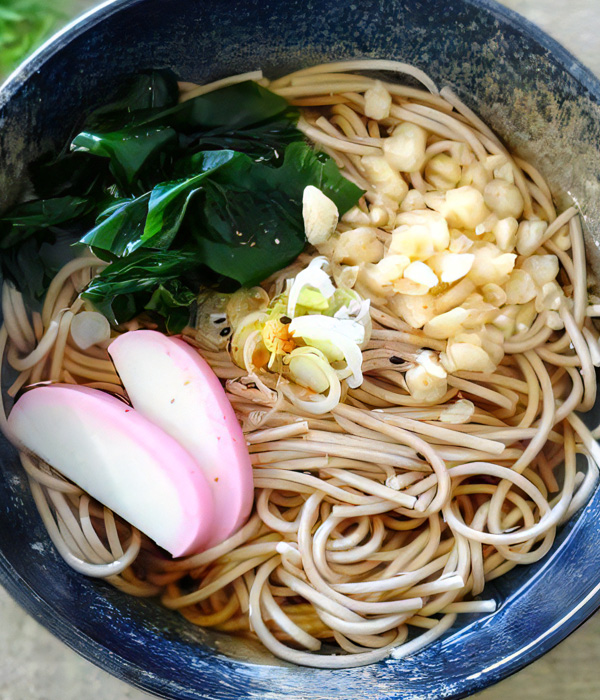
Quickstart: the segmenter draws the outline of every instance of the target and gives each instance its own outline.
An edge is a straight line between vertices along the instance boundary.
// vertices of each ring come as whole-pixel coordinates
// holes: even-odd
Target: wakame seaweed
[[[302,215],[302,192],[307,185],[315,185],[333,200],[342,214],[357,202],[363,191],[342,177],[333,159],[312,149],[296,126],[299,112],[284,99],[251,80],[235,84],[179,102],[177,78],[169,71],[153,71],[138,75],[118,92],[113,102],[91,112],[79,133],[62,153],[39,160],[30,171],[38,199],[22,203],[0,218],[0,244],[3,275],[26,289],[28,296],[41,298],[54,270],[47,257],[48,248],[58,241],[90,246],[96,255],[110,263],[90,284],[84,295],[116,325],[145,310],[162,317],[169,331],[176,332],[186,323],[189,306],[202,283],[255,284],[292,261],[306,245]]]

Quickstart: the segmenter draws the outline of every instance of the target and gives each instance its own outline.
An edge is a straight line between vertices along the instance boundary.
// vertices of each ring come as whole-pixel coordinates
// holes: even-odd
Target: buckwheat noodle
[[[560,311],[565,330],[552,331],[543,310],[527,329],[505,341],[503,358],[493,373],[458,372],[448,377],[448,392],[435,404],[421,404],[408,393],[403,377],[417,349],[443,350],[444,343],[412,328],[385,306],[372,304],[373,335],[363,353],[364,382],[358,389],[343,388],[340,404],[325,415],[315,416],[293,402],[275,375],[239,369],[226,351],[215,352],[189,327],[183,334],[222,379],[246,435],[254,469],[255,509],[249,521],[226,542],[195,556],[172,561],[143,536],[33,456],[20,455],[35,501],[51,540],[69,565],[85,575],[104,578],[127,594],[154,597],[192,623],[222,631],[256,636],[274,655],[296,664],[327,668],[347,668],[412,653],[444,634],[461,613],[490,613],[496,601],[479,598],[485,584],[517,566],[539,560],[551,548],[557,528],[585,503],[598,482],[599,447],[574,410],[590,410],[597,396],[594,364],[598,364],[598,333],[591,320],[600,313],[600,304],[588,304],[584,245],[578,215],[573,207],[557,214],[548,186],[535,167],[511,155],[488,127],[446,87],[438,93],[431,79],[413,67],[389,61],[351,61],[307,68],[269,83],[260,73],[246,74],[205,86],[182,85],[182,100],[251,76],[302,109],[299,127],[309,139],[335,159],[346,177],[366,190],[357,224],[376,226],[384,239],[388,212],[378,204],[377,192],[360,167],[360,156],[382,153],[382,135],[404,120],[428,130],[427,156],[465,148],[479,161],[498,154],[507,158],[523,200],[525,218],[535,213],[549,223],[539,250],[560,257],[559,282],[574,304]],[[52,381],[81,384],[126,396],[104,347],[79,350],[68,333],[73,318],[83,307],[78,294],[105,263],[89,255],[69,262],[52,281],[41,313],[28,313],[20,293],[6,281],[2,291],[1,355],[18,374],[6,393],[10,400],[25,386]],[[426,89],[383,82],[393,99],[389,117],[378,122],[365,117],[365,92],[377,82],[351,71],[394,71],[418,80]],[[271,295],[313,257],[308,252],[262,285]],[[460,282],[448,292],[448,309],[465,296]],[[418,172],[411,177],[411,188],[426,192],[426,182]],[[142,316],[129,327],[153,327]],[[584,456],[585,471],[577,471],[576,455]],[[326,653],[318,653],[324,643],[337,645]],[[0,421],[7,431],[4,409]]]

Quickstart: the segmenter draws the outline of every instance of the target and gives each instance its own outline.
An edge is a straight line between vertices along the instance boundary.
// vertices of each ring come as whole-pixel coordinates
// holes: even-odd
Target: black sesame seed
[[[221,337],[225,337],[229,335],[231,331],[231,329],[230,327],[226,327],[221,330],[219,334]]]
[[[391,356],[389,359],[390,362],[395,365],[398,365],[403,363],[403,360],[399,357],[395,356]]]
[[[280,322],[285,325],[286,324],[290,324],[292,320],[287,316],[281,316],[280,318]]]
[[[224,323],[227,319],[226,316],[222,316],[224,317],[217,318],[213,321],[216,325]]]

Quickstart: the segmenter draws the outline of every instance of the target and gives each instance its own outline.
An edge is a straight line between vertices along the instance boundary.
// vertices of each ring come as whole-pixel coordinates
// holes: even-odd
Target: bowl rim
[[[157,697],[179,700],[188,696],[189,688],[171,680],[167,688],[161,676],[114,652],[110,648],[73,627],[66,617],[61,615],[28,584],[0,550],[0,584],[20,607],[62,642],[88,661],[122,681]],[[512,675],[539,658],[584,624],[600,607],[600,583],[598,583],[579,603],[537,640],[535,645],[522,648],[485,671],[471,688],[463,689],[446,696],[446,700],[458,700],[483,689]],[[105,0],[68,23],[45,42],[13,71],[0,86],[0,111],[25,83],[50,59],[79,36],[123,9],[142,4],[146,0]],[[596,103],[600,105],[600,79],[565,47],[538,26],[515,11],[493,0],[462,0],[465,4],[484,10],[513,29],[528,35],[554,58],[587,92]]]
[[[105,0],[74,19],[49,38],[11,73],[0,86],[0,109],[6,104],[23,83],[48,60],[65,46],[81,34],[122,9],[139,4],[145,0]],[[462,0],[467,4],[486,10],[493,15],[498,16],[514,29],[527,32],[544,48],[555,57],[574,78],[600,103],[600,76],[597,76],[567,49],[538,26],[517,12],[501,4],[495,0]]]

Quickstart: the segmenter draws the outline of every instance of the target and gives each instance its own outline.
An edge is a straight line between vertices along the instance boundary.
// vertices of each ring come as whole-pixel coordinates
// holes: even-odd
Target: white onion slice
[[[293,282],[289,291],[287,314],[290,318],[294,318],[297,303],[303,288],[309,286],[319,290],[327,300],[335,293],[335,288],[331,281],[329,276],[322,268],[329,263],[325,256],[318,256],[311,261],[307,268],[298,273]]]
[[[85,311],[75,315],[71,323],[70,330],[73,341],[80,349],[85,350],[93,346],[106,341],[110,339],[110,325],[108,321],[101,313],[90,311]]]
[[[362,353],[360,347],[364,339],[365,330],[363,326],[355,321],[345,320],[319,315],[309,315],[293,319],[289,328],[292,335],[300,337],[309,345],[313,344],[327,355],[327,351],[324,346],[334,346],[343,357],[352,376],[348,377],[348,387],[355,388],[362,384]]]

